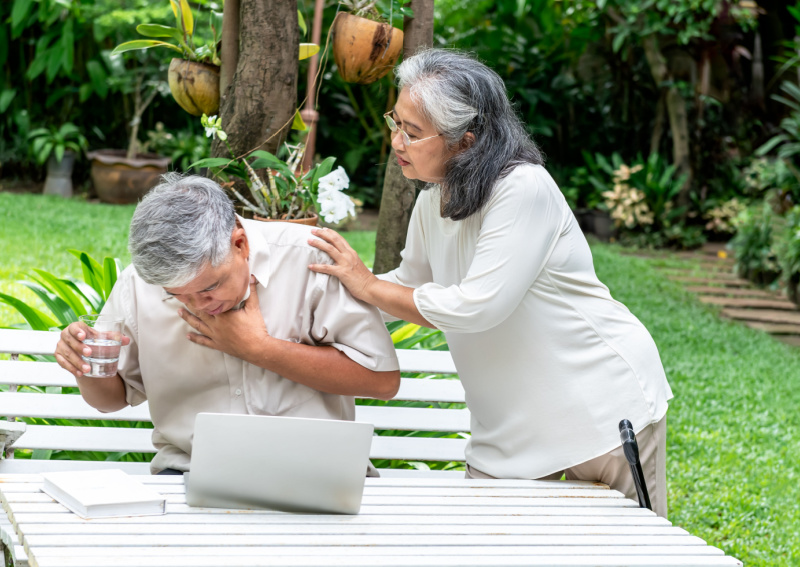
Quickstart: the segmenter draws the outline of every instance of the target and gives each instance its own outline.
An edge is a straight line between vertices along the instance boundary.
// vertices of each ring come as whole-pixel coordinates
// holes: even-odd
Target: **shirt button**
[[[235,395],[238,396],[240,396],[242,392],[240,388],[239,390],[238,387],[235,391]]]

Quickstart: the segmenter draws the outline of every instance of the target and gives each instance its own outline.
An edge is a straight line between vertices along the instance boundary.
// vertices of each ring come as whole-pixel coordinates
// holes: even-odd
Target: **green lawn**
[[[800,448],[800,350],[785,346],[762,333],[717,318],[714,309],[700,304],[677,284],[668,281],[654,269],[660,265],[684,266],[687,262],[665,255],[663,259],[649,260],[624,255],[619,247],[593,244],[597,273],[616,297],[631,309],[653,333],[675,394],[668,416],[668,457],[670,520],[752,566],[800,565]],[[60,275],[79,276],[77,262],[63,250],[73,247],[86,250],[95,256],[116,255],[128,263],[125,240],[132,208],[92,204],[37,196],[0,193],[0,291],[22,296],[22,287],[12,283],[16,272],[39,266]],[[348,238],[366,258],[373,255],[372,233],[347,233]],[[8,309],[0,309],[0,326],[21,320]]]

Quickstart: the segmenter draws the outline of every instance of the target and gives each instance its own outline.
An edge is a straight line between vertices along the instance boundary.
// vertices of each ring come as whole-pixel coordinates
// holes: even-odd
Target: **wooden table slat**
[[[319,557],[306,556],[240,557],[227,556],[224,561],[225,567],[273,567],[277,565],[289,567],[373,567],[378,564],[382,567],[492,567],[496,566],[519,567],[549,566],[554,567],[619,567],[621,561],[616,557],[588,556],[502,556],[489,549],[486,555],[443,556],[439,555],[389,557],[385,556],[335,556],[327,555]],[[149,556],[144,558],[117,556],[112,559],[100,557],[95,559],[86,557],[44,557],[37,563],[38,567],[220,567],[220,557],[200,556]],[[624,564],[629,566],[648,567],[713,567],[742,566],[742,563],[732,558],[721,556],[626,556]]]

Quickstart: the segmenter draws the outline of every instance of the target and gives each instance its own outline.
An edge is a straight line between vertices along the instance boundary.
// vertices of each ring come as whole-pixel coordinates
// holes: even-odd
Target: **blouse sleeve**
[[[468,333],[485,331],[501,323],[512,314],[542,270],[552,252],[563,225],[564,207],[563,197],[554,182],[543,168],[523,166],[516,169],[498,184],[484,210],[473,259],[465,278],[458,284],[446,287],[433,283],[426,283],[415,290],[413,297],[417,308],[424,318],[443,331]]]

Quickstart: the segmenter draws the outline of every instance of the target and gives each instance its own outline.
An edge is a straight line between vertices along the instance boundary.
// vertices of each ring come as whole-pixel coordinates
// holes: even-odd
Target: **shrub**
[[[793,301],[800,304],[800,204],[789,211],[786,217],[786,222],[777,249],[778,260],[781,270],[781,278],[786,285],[788,297]]]
[[[780,272],[780,268],[774,242],[774,235],[776,226],[780,221],[767,202],[760,205],[746,209],[736,219],[734,223],[737,230],[735,237],[730,241],[730,246],[735,253],[736,259],[735,267],[740,277],[744,277],[761,285],[769,285],[777,279]]]

